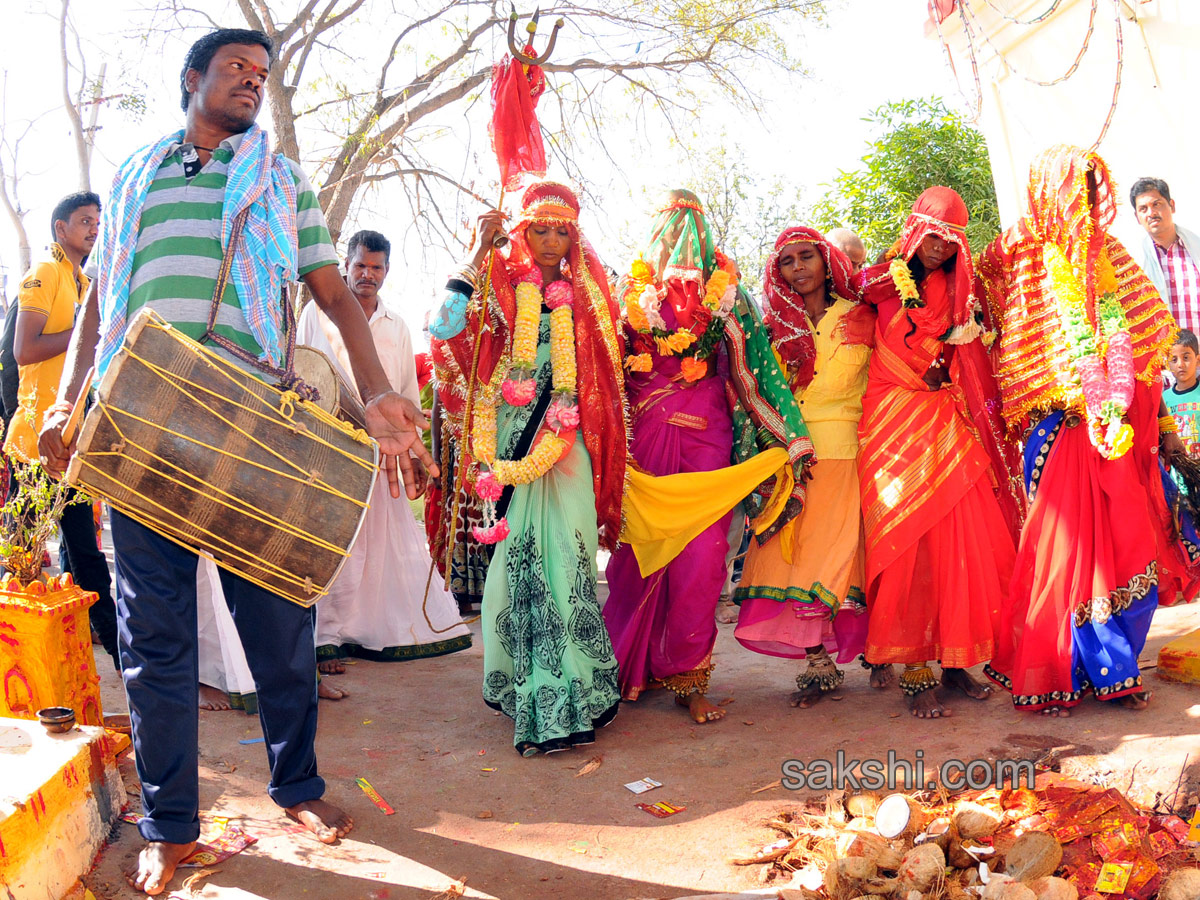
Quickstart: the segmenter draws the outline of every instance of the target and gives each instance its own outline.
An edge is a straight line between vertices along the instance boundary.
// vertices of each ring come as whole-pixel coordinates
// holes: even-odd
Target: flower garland
[[[977,302],[971,316],[966,323],[953,327],[945,337],[945,343],[952,345],[968,344],[978,338],[982,341],[984,347],[990,349],[997,337],[995,330],[985,330],[980,322],[982,311]],[[906,262],[901,257],[894,257],[891,262],[888,271],[901,299],[903,308],[923,308],[926,304],[921,300],[918,287]]]
[[[626,279],[622,315],[636,335],[633,352],[626,358],[625,365],[631,372],[646,372],[652,369],[651,347],[663,356],[680,356],[682,377],[688,382],[697,382],[708,373],[708,360],[716,350],[724,333],[725,323],[732,311],[736,300],[737,280],[736,269],[728,258],[717,251],[717,268],[704,284],[704,294],[693,316],[693,323],[690,327],[668,328],[661,314],[662,297],[655,285],[653,268],[641,257],[635,260]]]
[[[502,497],[504,486],[531,483],[546,474],[572,445],[581,419],[576,394],[577,377],[571,283],[565,280],[554,281],[543,293],[541,272],[535,269],[520,282],[516,289],[517,307],[511,353],[512,365],[498,392],[494,382],[484,389],[476,405],[471,432],[471,447],[480,469],[474,483],[475,492],[484,502],[484,526],[472,526],[473,536],[482,543],[494,544],[509,536],[509,526],[505,517],[497,518],[495,504]],[[520,460],[497,460],[497,414],[500,397],[511,406],[527,406],[536,396],[537,383],[535,376],[537,338],[543,301],[551,310],[551,354],[553,394],[541,427],[528,454]]]
[[[1092,443],[1107,460],[1122,457],[1132,446],[1133,428],[1123,419],[1133,400],[1135,381],[1132,341],[1125,313],[1116,297],[1117,279],[1107,253],[1098,260],[1096,316],[1099,332],[1092,325],[1088,315],[1085,290],[1072,265],[1058,247],[1050,244],[1042,251],[1047,279],[1056,299],[1062,332],[1082,390]]]
[[[888,271],[896,287],[904,307],[908,308],[919,307],[925,305],[921,302],[919,291],[907,262],[902,258],[898,256],[891,260]]]

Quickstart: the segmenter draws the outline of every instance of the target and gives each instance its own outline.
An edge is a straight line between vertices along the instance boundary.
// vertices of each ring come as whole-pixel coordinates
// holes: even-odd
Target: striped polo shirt
[[[144,306],[149,306],[190,338],[199,339],[205,331],[222,259],[222,212],[229,165],[244,136],[239,133],[223,140],[202,168],[192,143],[174,144],[160,166],[149,189],[141,216],[132,266],[127,314],[130,319]],[[288,160],[297,188],[298,276],[337,262],[336,253],[314,189],[296,162]],[[247,324],[233,278],[228,280],[214,330],[257,356],[263,353]],[[94,264],[87,273],[95,278]]]

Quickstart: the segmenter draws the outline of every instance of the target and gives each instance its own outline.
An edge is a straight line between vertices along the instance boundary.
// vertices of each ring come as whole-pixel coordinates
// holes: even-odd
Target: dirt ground
[[[1065,772],[1122,788],[1138,801],[1151,802],[1156,792],[1200,793],[1200,687],[1167,683],[1147,673],[1154,696],[1150,710],[1138,713],[1087,700],[1070,719],[1057,720],[1018,712],[1001,695],[982,703],[960,697],[951,701],[953,717],[920,723],[903,712],[900,691],[874,692],[858,663],[848,665],[843,699],[800,711],[787,705],[798,664],[747,652],[732,638],[733,625],[720,626],[711,696],[731,699],[724,721],[698,727],[661,691],[625,706],[592,747],[526,760],[513,751],[511,722],[485,707],[480,699],[481,647],[476,623],[472,650],[427,661],[352,664],[335,682],[353,693],[340,703],[322,701],[318,753],[330,800],[349,809],[357,825],[349,838],[330,848],[293,832],[266,796],[267,767],[262,745],[238,743],[261,736],[258,720],[241,712],[202,712],[200,732],[202,821],[224,815],[259,841],[184,891],[183,872],[169,885],[181,897],[407,900],[432,897],[464,877],[468,898],[665,898],[760,889],[758,867],[735,867],[728,860],[776,837],[761,822],[801,798],[775,784],[784,760],[830,758],[840,749],[853,758],[884,756],[892,748],[900,759],[914,760],[921,750],[928,771],[945,759],[1035,758],[1056,747]],[[120,876],[140,847],[135,826],[120,822],[85,883],[99,899],[137,897]],[[1159,609],[1143,660],[1151,665],[1164,641],[1200,627],[1200,604]],[[114,672],[101,661],[106,712],[124,711],[124,697]],[[664,801],[687,809],[662,821],[635,807],[637,801]],[[374,807],[354,781],[364,776],[396,811],[390,817]],[[664,786],[638,798],[622,785],[648,776]],[[128,784],[137,786],[129,757],[122,766]],[[578,773],[593,758],[601,763],[590,775]]]

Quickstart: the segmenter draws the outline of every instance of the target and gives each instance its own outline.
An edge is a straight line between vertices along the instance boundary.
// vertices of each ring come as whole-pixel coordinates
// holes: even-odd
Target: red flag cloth
[[[541,177],[546,173],[546,156],[540,128],[535,109],[537,101],[545,87],[545,77],[540,67],[534,66],[527,67],[511,56],[506,63],[493,66],[492,81],[493,114],[490,129],[493,146],[499,165],[502,184],[506,190],[517,190],[521,175],[528,173]],[[532,49],[527,47],[525,52],[532,53]]]
[[[429,353],[423,352],[415,355],[415,361],[418,385],[418,390],[423,390],[433,376],[433,370],[431,358]]]

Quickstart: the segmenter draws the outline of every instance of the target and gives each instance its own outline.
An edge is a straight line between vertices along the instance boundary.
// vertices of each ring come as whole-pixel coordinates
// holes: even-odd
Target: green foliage
[[[962,196],[972,216],[966,232],[973,252],[979,252],[1001,231],[997,199],[984,137],[958,113],[949,109],[940,97],[888,103],[873,110],[864,120],[876,126],[878,134],[857,170],[839,172],[824,198],[813,207],[811,219],[822,230],[845,226],[857,232],[867,246],[869,262],[896,241],[915,198],[926,188],[936,185],[950,186]]]
[[[0,509],[5,526],[0,537],[0,560],[5,568],[24,583],[34,580],[41,571],[42,556],[47,541],[55,532],[64,509],[72,503],[91,502],[81,491],[73,493],[66,482],[50,478],[38,463],[21,464],[13,460],[10,475],[14,479],[18,489]]]

